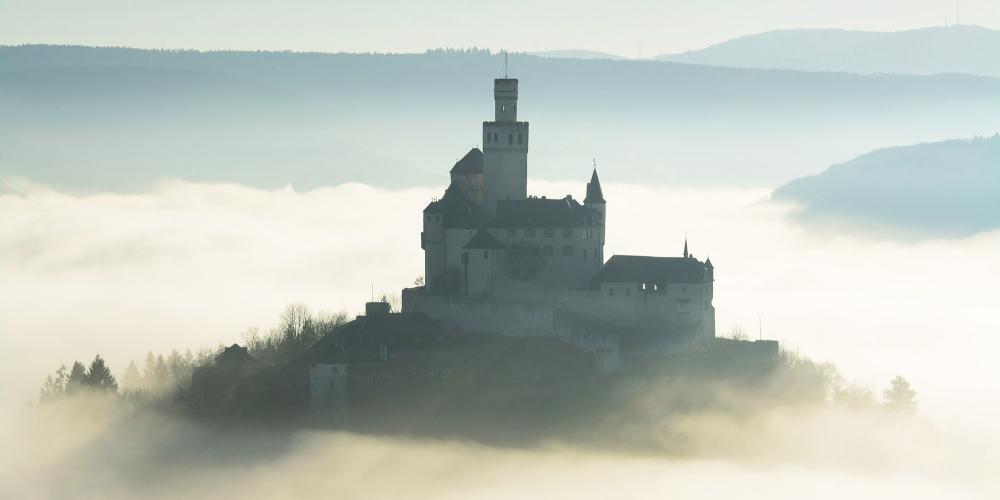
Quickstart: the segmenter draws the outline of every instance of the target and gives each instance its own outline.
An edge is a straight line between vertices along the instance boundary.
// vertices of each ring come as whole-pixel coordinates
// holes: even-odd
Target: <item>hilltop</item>
[[[882,149],[830,167],[819,175],[795,180],[777,189],[772,197],[779,200],[794,200],[802,205],[800,216],[809,219],[838,219],[880,229],[920,236],[964,236],[1000,228],[1000,134],[987,138],[948,141]]]
[[[1000,77],[1000,32],[979,26],[955,25],[894,32],[849,31],[840,29],[817,29],[779,30],[741,37],[694,51],[659,56],[657,60],[729,67],[786,69],[792,70],[864,73],[895,73],[918,74],[959,73]]]

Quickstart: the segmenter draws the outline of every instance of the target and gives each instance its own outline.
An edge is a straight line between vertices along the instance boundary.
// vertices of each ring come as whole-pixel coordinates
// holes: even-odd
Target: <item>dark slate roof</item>
[[[469,242],[464,245],[464,249],[501,249],[506,246],[502,243],[488,231],[484,229],[479,229]]]
[[[456,186],[450,185],[441,199],[433,201],[424,209],[424,214],[442,214],[444,218],[444,226],[453,228],[462,227],[478,227],[483,218],[481,209],[461,194]]]
[[[663,286],[669,283],[703,283],[706,279],[706,265],[695,258],[616,255],[610,258],[596,275],[592,278],[590,283],[592,287],[598,287],[603,283],[619,283],[623,282],[650,283]]]
[[[300,359],[309,363],[322,362],[342,362],[355,361],[378,356],[382,345],[392,345],[398,348],[420,349],[434,344],[442,329],[438,323],[422,313],[392,313],[364,316],[360,316],[356,319],[337,328],[335,332],[324,337],[304,352]]]
[[[592,177],[586,188],[586,196],[583,203],[606,203],[603,197],[603,194],[596,168],[593,171]]]
[[[513,228],[567,228],[593,224],[596,213],[593,209],[585,207],[575,200],[568,196],[562,199],[531,198],[520,200],[498,200],[496,216],[488,227]]]
[[[473,148],[461,159],[456,163],[449,173],[453,174],[483,174],[483,153],[477,148]]]

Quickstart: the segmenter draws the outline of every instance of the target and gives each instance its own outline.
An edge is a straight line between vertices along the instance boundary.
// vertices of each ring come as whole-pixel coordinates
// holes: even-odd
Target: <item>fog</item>
[[[670,424],[696,437],[693,456],[650,456],[568,448],[554,443],[536,450],[499,450],[473,444],[405,441],[340,434],[289,432],[218,436],[218,432],[152,413],[126,420],[129,409],[55,405],[36,413],[22,413],[47,374],[62,364],[103,354],[117,374],[147,353],[239,342],[248,326],[271,327],[284,305],[300,301],[314,310],[357,312],[372,293],[396,293],[422,273],[418,213],[443,187],[390,190],[350,184],[302,192],[167,180],[138,194],[71,194],[23,181],[7,181],[0,203],[0,371],[6,451],[0,480],[18,495],[65,497],[58,480],[37,491],[47,476],[111,498],[239,495],[260,498],[319,495],[328,490],[349,497],[559,497],[572,490],[575,497],[723,496],[752,491],[771,498],[839,498],[856,494],[923,498],[995,496],[997,484],[985,471],[994,470],[1000,399],[992,384],[1000,374],[994,361],[1000,324],[994,301],[1000,294],[1000,230],[966,238],[898,242],[879,234],[843,233],[826,226],[802,226],[789,217],[795,207],[769,202],[771,191],[622,184],[603,178],[608,203],[608,254],[679,255],[686,233],[693,254],[716,264],[716,303],[720,335],[737,325],[817,360],[833,362],[846,377],[879,392],[896,373],[906,375],[918,392],[921,418],[892,426],[882,418],[822,411],[806,415],[775,412],[744,421],[712,415]],[[531,180],[529,192],[582,197],[584,185]]]
[[[994,498],[1000,487],[993,473],[999,462],[991,443],[954,432],[944,432],[918,420],[832,411],[792,414],[773,411],[744,422],[704,414],[679,426],[698,448],[685,456],[588,449],[553,442],[530,448],[493,448],[469,442],[413,440],[335,433],[253,428],[214,428],[133,408],[100,398],[63,400],[19,416],[2,433],[7,453],[0,459],[0,494],[14,498],[331,498],[651,498],[723,498],[752,493],[755,498]]]

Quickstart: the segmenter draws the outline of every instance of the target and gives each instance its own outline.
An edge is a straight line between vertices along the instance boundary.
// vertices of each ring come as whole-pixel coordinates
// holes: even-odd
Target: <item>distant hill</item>
[[[528,53],[531,55],[540,57],[555,58],[584,59],[599,59],[622,60],[627,58],[618,55],[596,51],[586,50],[553,50],[551,51],[542,51]]]
[[[882,149],[831,167],[819,175],[795,180],[777,189],[772,196],[777,200],[794,200],[802,206],[799,216],[808,221],[831,220],[853,223],[879,230],[893,230],[904,235],[929,236],[963,236],[1000,228],[1000,134],[987,138],[948,141]]]
[[[480,51],[433,51],[423,54],[338,54],[267,52],[208,52],[60,46],[0,47],[0,177],[20,176],[44,183],[83,189],[137,190],[164,176],[206,182],[234,182],[270,188],[291,184],[300,189],[353,181],[380,186],[442,185],[453,163],[481,141],[481,122],[493,118],[492,79],[503,74],[503,55]],[[510,54],[510,75],[521,79],[519,118],[532,122],[530,176],[579,182],[582,190],[596,156],[608,182],[773,186],[877,145],[917,142],[936,137],[970,136],[1000,130],[1000,79],[962,75],[918,76],[877,76],[736,69],[643,61],[560,59]]]
[[[730,67],[761,68],[862,73],[897,73],[918,74],[961,73],[1000,77],[1000,32],[977,26],[958,25],[943,27],[933,27],[897,32],[846,31],[838,29],[782,30],[741,37],[702,49],[683,53],[659,56],[657,60]]]

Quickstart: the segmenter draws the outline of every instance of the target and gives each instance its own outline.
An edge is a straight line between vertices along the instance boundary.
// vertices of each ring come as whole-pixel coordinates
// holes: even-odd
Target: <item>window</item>
[[[489,256],[489,252],[488,250],[484,250],[483,253],[483,259],[486,260],[487,260]]]
[[[570,228],[564,228],[561,233],[563,237],[571,237],[573,234],[573,230]]]
[[[547,237],[553,237],[555,233],[554,229],[552,228],[546,228],[544,231],[544,236]]]
[[[588,255],[588,251],[587,249],[583,249],[582,252],[582,258],[585,259],[586,259]]]
[[[504,112],[505,110],[505,105],[501,104],[501,112]]]
[[[513,135],[511,132],[508,137],[508,145],[512,145],[513,143]]]
[[[611,287],[608,288],[609,296],[614,296],[614,289]]]
[[[534,228],[529,228],[525,230],[525,236],[528,237],[534,237],[536,236],[536,232]]]
[[[519,133],[518,136],[517,142],[519,145],[523,143],[522,138],[522,134]]]
[[[572,256],[574,253],[574,247],[570,245],[564,245],[561,250],[562,256]]]
[[[553,245],[545,245],[542,250],[544,250],[542,252],[543,256],[553,256],[554,254],[554,249]]]

